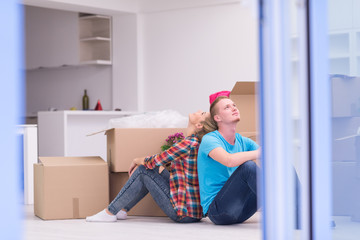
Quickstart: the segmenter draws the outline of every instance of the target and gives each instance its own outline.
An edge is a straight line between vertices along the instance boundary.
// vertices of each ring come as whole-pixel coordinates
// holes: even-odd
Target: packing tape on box
[[[79,209],[79,198],[73,198],[73,218],[75,219],[80,218]]]

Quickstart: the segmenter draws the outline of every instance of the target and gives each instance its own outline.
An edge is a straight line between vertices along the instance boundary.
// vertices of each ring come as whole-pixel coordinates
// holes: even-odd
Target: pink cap
[[[210,104],[211,104],[215,101],[217,97],[221,96],[225,96],[229,97],[230,95],[230,91],[221,91],[210,95],[209,98]]]

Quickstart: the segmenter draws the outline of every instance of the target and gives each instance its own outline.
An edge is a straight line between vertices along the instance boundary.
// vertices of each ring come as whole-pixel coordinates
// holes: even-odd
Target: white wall
[[[113,52],[112,68],[113,72],[113,83],[112,87],[113,95],[113,108],[119,108],[126,111],[134,111],[138,110],[138,63],[137,18],[136,14],[123,14],[121,15],[114,15],[112,18],[113,32],[112,36],[113,44],[112,48]]]
[[[144,111],[150,111],[166,109],[174,109],[186,114],[198,109],[207,110],[209,106],[208,101],[209,94],[222,90],[231,90],[236,81],[254,81],[258,79],[258,63],[257,22],[250,9],[239,4],[223,5],[161,12],[147,13],[142,16],[142,48],[143,66],[142,73],[143,79],[138,79],[144,83],[143,92],[143,107]]]

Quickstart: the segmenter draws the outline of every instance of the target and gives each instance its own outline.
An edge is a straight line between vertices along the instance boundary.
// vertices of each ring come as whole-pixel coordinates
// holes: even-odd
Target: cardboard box
[[[61,219],[84,218],[92,215],[102,210],[108,206],[109,200],[109,182],[108,167],[105,161],[99,157],[39,157],[39,163],[34,165],[34,211],[35,215],[45,220],[54,219]]]
[[[128,212],[128,215],[139,216],[166,216],[166,215],[156,203],[153,199],[149,192],[145,197]],[[127,181],[129,177],[127,172],[122,172],[120,173],[110,173],[110,202],[115,198]]]
[[[256,82],[236,82],[232,90],[230,95],[230,99],[235,103],[238,108],[240,112],[241,119],[237,126],[237,132],[246,137],[248,137],[257,142],[257,136],[258,112],[258,108],[256,98]]]
[[[114,129],[107,130],[105,134],[107,135],[107,159],[111,172],[127,172],[133,159],[139,157],[143,157],[153,155],[161,152],[161,146],[165,144],[165,140],[168,136],[177,132],[181,132],[186,133],[186,128],[112,128]]]

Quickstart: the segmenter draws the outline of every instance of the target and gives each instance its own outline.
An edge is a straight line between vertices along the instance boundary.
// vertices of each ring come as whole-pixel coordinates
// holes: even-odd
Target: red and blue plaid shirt
[[[178,216],[182,217],[186,216],[201,219],[202,217],[202,208],[200,203],[199,187],[197,169],[197,157],[199,145],[199,140],[196,135],[191,135],[177,143],[162,153],[145,158],[144,166],[150,169],[153,169],[157,166],[164,166],[168,163],[171,163],[170,178],[170,199],[173,206],[176,211]]]

